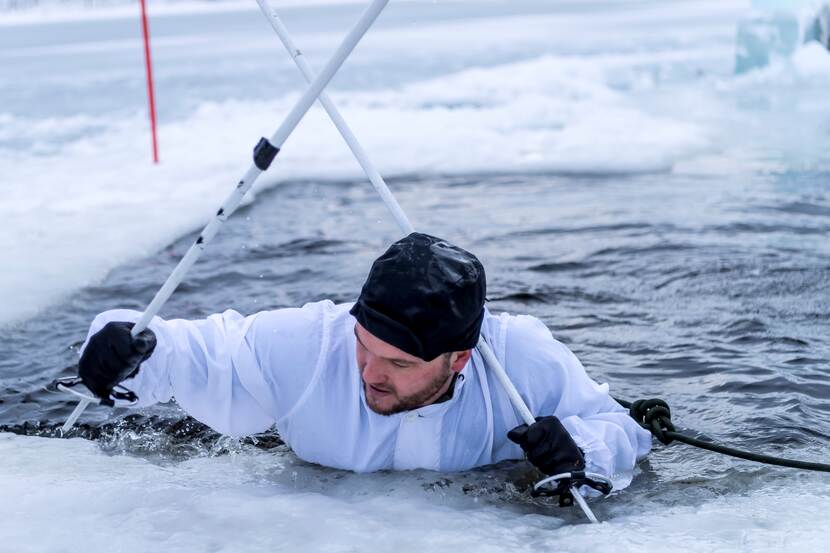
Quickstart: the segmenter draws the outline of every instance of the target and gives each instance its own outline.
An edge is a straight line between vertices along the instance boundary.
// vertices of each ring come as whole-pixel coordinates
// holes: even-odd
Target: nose
[[[383,364],[379,358],[367,352],[362,357],[363,362],[361,366],[363,380],[367,383],[375,385],[384,383],[388,380],[388,376],[383,368]]]

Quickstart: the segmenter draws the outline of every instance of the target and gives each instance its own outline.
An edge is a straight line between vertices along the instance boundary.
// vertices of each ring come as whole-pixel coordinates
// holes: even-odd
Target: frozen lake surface
[[[447,238],[479,254],[488,270],[490,310],[536,314],[582,359],[592,376],[621,398],[665,397],[678,424],[739,447],[804,459],[827,460],[830,434],[830,245],[830,54],[813,46],[739,77],[733,76],[736,22],[746,14],[746,2],[557,1],[393,2],[332,84],[332,95],[418,228]],[[48,439],[73,407],[65,398],[42,390],[53,378],[69,374],[92,316],[112,307],[143,308],[250,161],[250,150],[261,135],[270,136],[301,92],[303,82],[259,12],[250,6],[163,8],[152,18],[162,165],[151,166],[138,19],[124,11],[53,13],[48,22],[0,14],[0,229],[4,264],[0,279],[0,423],[0,445],[0,551],[275,551],[561,550],[566,551],[822,551],[830,536],[824,521],[830,502],[827,477],[750,464],[677,445],[656,447],[629,490],[594,505],[604,525],[585,526],[581,514],[526,497],[527,468],[514,463],[459,475],[422,472],[353,475],[297,461],[273,433],[242,442],[219,437],[171,405],[135,412],[88,409],[78,440]],[[399,233],[322,110],[309,113],[262,181],[253,202],[232,218],[161,314],[167,317],[199,317],[231,307],[245,313],[321,299],[353,300],[371,262]],[[362,7],[338,1],[330,6],[287,6],[282,15],[314,67],[321,67]]]

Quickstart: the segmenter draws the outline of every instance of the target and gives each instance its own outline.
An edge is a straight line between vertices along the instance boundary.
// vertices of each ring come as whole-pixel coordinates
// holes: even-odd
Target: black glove
[[[156,345],[156,335],[147,328],[134,338],[130,334],[135,323],[121,322],[110,322],[91,337],[79,361],[79,375],[86,386],[107,405],[112,405],[110,394],[113,388],[124,380],[137,374],[141,363],[150,357]]]
[[[508,432],[508,438],[519,445],[525,452],[529,461],[540,470],[549,476],[561,473],[585,470],[584,455],[557,417],[553,416],[539,417],[533,425],[522,424]]]

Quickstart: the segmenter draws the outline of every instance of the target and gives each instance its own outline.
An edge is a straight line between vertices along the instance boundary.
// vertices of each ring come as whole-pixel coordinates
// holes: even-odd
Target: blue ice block
[[[821,4],[813,0],[752,0],[752,13],[738,24],[737,35],[735,72],[738,74],[767,65],[776,57],[785,58],[791,56],[800,45],[811,40],[816,40],[830,49],[830,4]]]

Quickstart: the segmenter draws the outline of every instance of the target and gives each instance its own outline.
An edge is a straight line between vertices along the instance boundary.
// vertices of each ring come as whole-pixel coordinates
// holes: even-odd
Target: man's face
[[[375,412],[382,415],[389,415],[417,408],[432,403],[447,391],[454,372],[459,372],[470,357],[470,350],[441,355],[428,362],[409,354],[385,342],[374,336],[357,322],[355,326],[357,364],[362,376],[367,404]]]

